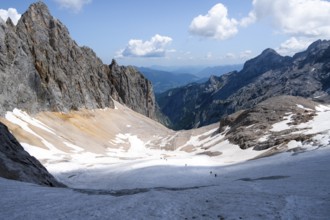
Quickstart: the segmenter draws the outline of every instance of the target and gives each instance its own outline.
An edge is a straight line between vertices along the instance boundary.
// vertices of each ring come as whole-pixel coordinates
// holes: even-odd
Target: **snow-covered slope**
[[[0,119],[7,125],[29,153],[39,159],[52,174],[73,189],[52,189],[0,179],[0,219],[31,219],[41,218],[64,219],[98,219],[102,218],[121,219],[162,219],[326,219],[330,214],[330,175],[330,125],[330,106],[318,105],[311,109],[299,104],[295,107],[304,111],[309,118],[296,123],[303,113],[290,111],[286,112],[255,137],[255,142],[264,142],[273,137],[291,134],[307,135],[309,139],[295,139],[262,151],[255,151],[252,147],[244,150],[229,141],[231,126],[221,126],[221,133],[218,124],[192,130],[175,132],[117,103],[116,108],[90,111],[85,110],[67,113],[44,112],[32,116],[18,109],[7,113],[5,119]],[[248,130],[259,125],[253,124],[242,128]],[[19,207],[24,207],[18,212]]]
[[[92,179],[96,181],[95,174],[101,178],[105,174],[110,175],[118,170],[130,170],[145,167],[161,165],[182,166],[208,166],[240,162],[255,157],[263,152],[248,150],[243,150],[224,139],[224,134],[217,134],[218,124],[194,130],[175,132],[148,118],[139,114],[116,102],[116,109],[89,110],[67,113],[45,112],[32,116],[17,109],[8,113],[3,121],[7,124],[26,150],[42,162],[52,174],[65,183],[77,187],[82,183],[84,187],[94,187],[94,184],[88,184]],[[94,178],[86,178],[86,175],[92,175]]]
[[[328,122],[330,118],[330,107],[319,105],[314,112],[315,117],[305,123],[293,125],[290,120],[293,113],[288,112],[287,116],[283,117],[283,121],[277,122],[270,126],[269,132],[281,132],[289,128],[295,133],[312,134],[312,141],[304,142],[293,140],[285,144],[284,149],[272,148],[260,151],[250,148],[243,150],[237,145],[230,143],[226,136],[229,127],[222,132],[218,133],[219,123],[198,129],[175,132],[148,118],[139,114],[116,102],[116,109],[85,110],[67,113],[45,112],[32,116],[17,109],[12,112],[8,112],[3,120],[7,124],[26,150],[42,162],[45,167],[62,182],[72,187],[102,189],[106,189],[116,181],[108,181],[118,173],[127,172],[151,167],[164,166],[182,167],[193,166],[220,166],[237,163],[291,149],[310,150],[329,145],[330,129]],[[268,138],[267,135],[258,139],[261,141]],[[130,188],[131,183],[126,186]]]

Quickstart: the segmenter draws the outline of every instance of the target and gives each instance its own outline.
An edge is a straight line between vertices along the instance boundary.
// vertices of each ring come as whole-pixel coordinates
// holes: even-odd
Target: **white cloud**
[[[240,27],[247,27],[252,24],[262,20],[268,22],[273,27],[276,32],[281,33],[293,38],[282,44],[280,48],[290,47],[291,44],[292,47],[302,48],[306,40],[302,38],[310,38],[312,40],[323,38],[330,38],[330,1],[322,0],[278,0],[274,1],[266,0],[252,0],[253,8],[248,15],[240,20],[233,18],[229,18],[227,7],[220,3],[211,8],[206,15],[200,15],[194,18],[190,25],[189,29],[190,33],[200,36],[221,40],[225,40],[231,38],[237,34]]]
[[[84,5],[88,4],[92,2],[92,0],[55,0],[61,7],[72,10],[76,13],[80,11]]]
[[[255,20],[269,19],[272,25],[279,31],[285,34],[293,36],[320,38],[324,37],[329,38],[330,36],[330,2],[323,0],[278,0],[274,1],[264,0],[253,0],[253,10],[250,14],[256,18]]]
[[[228,52],[228,53],[224,55],[223,59],[230,60],[238,62],[241,62],[251,58],[253,55],[251,50],[244,50],[246,51],[236,52]]]
[[[212,59],[213,57],[213,56],[212,52],[208,52],[205,57],[207,59]]]
[[[276,49],[279,54],[284,55],[293,55],[298,52],[305,50],[314,40],[313,40],[309,38],[301,38],[291,37],[291,38],[281,44],[279,48]]]
[[[172,38],[171,38],[167,36],[162,36],[158,34],[154,35],[149,41],[144,41],[137,39],[133,39],[128,42],[128,44],[125,49],[120,50],[117,54],[117,57],[164,57],[166,54],[166,52],[173,52],[176,50],[167,50],[165,49],[167,45],[168,45],[172,42]]]
[[[256,23],[256,19],[257,19],[255,14],[252,10],[248,15],[248,16],[241,19],[239,23],[241,25],[239,26],[245,27],[249,26],[249,25],[254,23],[255,21]]]
[[[21,16],[21,14],[19,14],[15,8],[9,8],[8,10],[0,9],[0,17],[5,21],[10,17],[13,23],[16,25]]]
[[[240,52],[239,58],[240,57],[242,59],[246,59],[251,58],[252,52],[251,50],[247,50]]]
[[[200,15],[194,18],[191,23],[189,29],[190,33],[200,36],[204,37],[213,38],[219,40],[225,40],[230,38],[236,35],[238,31],[237,27],[239,23],[234,19],[229,18],[227,8],[223,4],[219,3],[214,6],[210,9],[206,15]]]
[[[233,53],[227,53],[225,56],[225,58],[230,59],[236,59],[236,55]]]

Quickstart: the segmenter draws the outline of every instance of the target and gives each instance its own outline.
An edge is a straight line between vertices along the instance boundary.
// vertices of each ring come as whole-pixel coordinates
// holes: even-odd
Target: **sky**
[[[81,46],[87,46],[93,49],[106,65],[114,58],[122,65],[149,66],[157,65],[168,66],[192,66],[196,65],[213,66],[243,63],[247,60],[258,55],[266,48],[272,48],[282,55],[292,55],[307,48],[309,44],[318,39],[330,39],[330,1],[322,0],[186,0],[119,0],[44,0],[53,16],[59,19],[68,27],[71,37]],[[5,20],[9,15],[15,23],[34,0],[12,0],[0,2],[0,16]]]

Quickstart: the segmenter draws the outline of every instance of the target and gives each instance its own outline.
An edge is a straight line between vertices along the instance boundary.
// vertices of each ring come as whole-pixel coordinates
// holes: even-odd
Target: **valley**
[[[42,0],[31,4],[27,10],[14,24],[9,16],[6,21],[0,18],[0,219],[221,219],[327,219],[330,215],[330,100],[330,40],[317,40],[306,49],[292,56],[282,56],[272,49],[266,49],[259,55],[246,61],[243,65],[227,65],[210,67],[199,71],[200,76],[164,71],[132,66],[121,66],[114,57],[109,65],[104,63],[91,48],[80,46],[71,37],[67,27],[52,15],[47,5]],[[119,60],[125,56],[134,59],[137,53],[143,58],[159,58],[168,52],[161,47],[172,42],[172,38],[156,34],[150,41],[130,40],[126,48],[118,56]],[[197,81],[204,76],[210,76],[207,80]],[[148,52],[142,51],[149,46],[153,49]],[[238,25],[237,20],[230,20],[233,24]],[[250,55],[252,51],[245,51],[244,55]],[[233,59],[236,54],[226,54]],[[208,59],[212,58],[212,53],[208,53]]]

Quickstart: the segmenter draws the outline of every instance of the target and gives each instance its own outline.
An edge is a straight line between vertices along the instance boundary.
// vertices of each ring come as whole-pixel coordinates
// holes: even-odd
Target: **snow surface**
[[[286,116],[283,118],[284,120],[280,122],[273,124],[271,129],[269,130],[275,132],[279,132],[285,130],[290,129],[289,123],[293,121],[291,119],[293,115],[294,114],[289,114],[291,115]]]
[[[187,219],[327,219],[330,214],[330,131],[329,121],[330,117],[330,107],[320,106],[316,108],[316,115],[313,120],[296,126],[300,133],[316,134],[311,143],[303,143],[296,141],[289,141],[288,149],[307,148],[303,151],[293,152],[255,160],[251,160],[266,151],[243,150],[226,140],[224,135],[226,131],[220,134],[214,134],[218,126],[191,131],[174,133],[158,127],[143,117],[139,118],[139,124],[132,121],[115,120],[114,114],[134,114],[116,103],[116,110],[103,110],[106,118],[109,111],[117,128],[111,131],[111,135],[104,137],[104,150],[97,153],[90,150],[94,146],[86,146],[73,136],[57,135],[57,131],[48,123],[40,121],[19,110],[7,114],[5,119],[22,128],[25,132],[38,138],[48,148],[43,148],[22,142],[24,149],[41,161],[52,174],[73,189],[58,189],[42,187],[30,184],[0,179],[0,219]],[[273,125],[272,132],[281,131],[290,128],[292,112],[280,122]],[[159,132],[148,134],[152,141],[145,138],[139,131],[138,126]],[[53,135],[70,150],[66,151],[56,148]],[[36,132],[35,126],[50,135],[42,136]],[[69,121],[81,129],[87,125]],[[174,143],[173,150],[167,150],[168,143]],[[211,157],[207,153],[217,153]],[[258,141],[266,140],[268,135]],[[63,128],[68,125],[63,122]],[[113,147],[106,147],[108,143]],[[92,124],[86,124],[93,128]]]
[[[293,156],[288,153],[238,164],[226,166],[205,167],[191,166],[178,167],[168,166],[154,166],[131,170],[125,170],[125,167],[118,168],[118,172],[105,177],[102,182],[107,178],[108,184],[104,190],[80,190],[43,187],[31,184],[13,181],[0,178],[0,219],[104,219],[327,219],[330,215],[330,159],[330,148],[325,148]],[[96,185],[101,183],[95,180]]]

